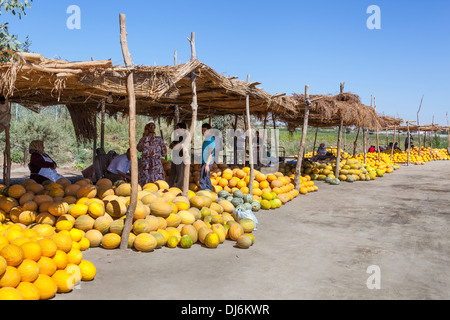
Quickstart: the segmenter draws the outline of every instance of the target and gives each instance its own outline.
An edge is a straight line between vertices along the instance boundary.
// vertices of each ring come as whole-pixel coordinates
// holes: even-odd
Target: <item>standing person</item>
[[[154,123],[150,123],[146,125],[143,136],[137,146],[137,150],[143,153],[139,165],[139,184],[143,186],[149,183],[153,183],[159,180],[165,180],[165,174],[161,159],[167,155],[167,149],[162,138],[155,135],[155,131],[156,127]]]
[[[406,137],[405,142],[405,151],[407,151],[411,146],[413,139],[412,135],[410,133],[409,136]]]
[[[210,173],[212,166],[214,162],[215,150],[215,140],[211,133],[211,126],[208,124],[202,124],[202,133],[205,138],[202,147],[202,164],[200,178],[200,190],[212,190],[212,186],[210,177]]]
[[[172,149],[172,160],[170,173],[169,180],[169,187],[175,187],[181,189],[183,188],[184,172],[184,163],[182,159],[184,155],[182,145],[182,143],[185,137],[185,132],[179,132],[178,139],[179,140],[175,140],[170,144],[169,148]],[[178,123],[175,128],[177,130],[186,130],[187,128],[186,123]]]
[[[106,173],[105,171],[104,177],[108,179],[113,183],[119,180],[122,180],[130,182],[131,180],[131,175],[128,173],[131,169],[131,160],[130,149],[128,149],[126,153],[115,157],[112,160],[107,168]]]
[[[41,185],[45,181],[50,180],[54,182],[64,177],[62,175],[58,174],[56,170],[57,166],[56,162],[44,151],[44,142],[40,140],[35,140],[30,143],[29,148],[29,152],[31,155],[29,166],[30,172],[30,179],[32,179]]]

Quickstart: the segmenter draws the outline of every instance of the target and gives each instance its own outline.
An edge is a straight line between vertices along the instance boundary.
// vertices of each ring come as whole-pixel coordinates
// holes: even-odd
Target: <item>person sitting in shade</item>
[[[329,159],[334,158],[333,154],[327,150],[324,143],[321,143],[318,148],[317,153],[312,159],[312,161],[317,161]]]
[[[28,165],[31,173],[29,177],[38,183],[42,184],[44,182],[48,180],[55,182],[60,179],[65,177],[61,176],[63,175],[58,174],[56,170],[57,166],[56,162],[47,154],[44,151],[44,142],[40,140],[35,140],[30,143],[29,148],[29,152],[31,155],[30,161]]]
[[[128,149],[126,153],[115,157],[111,162],[108,167],[105,173],[104,177],[110,180],[114,183],[119,180],[122,180],[130,182],[131,180],[131,175],[128,173],[131,169],[131,158],[130,149]]]

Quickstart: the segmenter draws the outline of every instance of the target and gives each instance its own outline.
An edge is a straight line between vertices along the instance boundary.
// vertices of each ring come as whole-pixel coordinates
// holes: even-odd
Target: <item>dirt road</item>
[[[297,199],[275,211],[262,211],[257,214],[259,223],[254,246],[247,250],[237,249],[232,241],[227,241],[216,249],[208,249],[196,244],[190,249],[177,249],[162,248],[150,253],[138,253],[128,250],[124,252],[118,250],[90,249],[84,252],[84,257],[96,265],[98,272],[96,279],[65,295],[57,294],[56,300],[98,299],[103,300],[116,299],[163,300],[167,299],[210,300],[244,299],[253,300],[330,299],[450,299],[450,161],[439,161],[420,166],[403,167],[394,173],[370,182],[344,183],[337,187],[318,182],[319,191]],[[368,289],[372,285],[380,284],[380,289]]]

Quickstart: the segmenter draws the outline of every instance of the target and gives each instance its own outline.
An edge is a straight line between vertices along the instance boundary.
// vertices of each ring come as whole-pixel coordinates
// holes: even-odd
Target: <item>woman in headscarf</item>
[[[146,125],[143,136],[137,146],[137,150],[143,153],[139,165],[139,184],[142,186],[149,183],[153,183],[159,180],[165,180],[165,174],[161,159],[167,155],[167,148],[162,138],[155,135],[155,131],[156,127],[154,123],[150,123]]]
[[[29,148],[29,152],[31,156],[30,160],[29,167],[31,173],[29,178],[34,180],[38,183],[42,183],[48,180],[55,182],[64,177],[56,172],[57,163],[48,155],[44,151],[44,142],[40,140],[35,140],[30,143]]]

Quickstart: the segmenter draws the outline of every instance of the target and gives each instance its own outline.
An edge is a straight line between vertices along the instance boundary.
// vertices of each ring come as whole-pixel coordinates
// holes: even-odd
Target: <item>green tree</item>
[[[25,10],[28,8],[31,8],[31,2],[34,0],[0,0],[0,17],[4,16],[6,14],[10,14],[14,16],[18,16],[20,20],[26,14]],[[21,43],[18,39],[16,35],[10,34],[8,28],[8,24],[9,23],[5,22],[0,25],[0,50],[7,49],[14,51],[24,51]],[[8,53],[2,51],[2,55],[0,58],[3,60],[8,59]],[[27,38],[25,45],[25,49],[28,49],[30,41]]]

